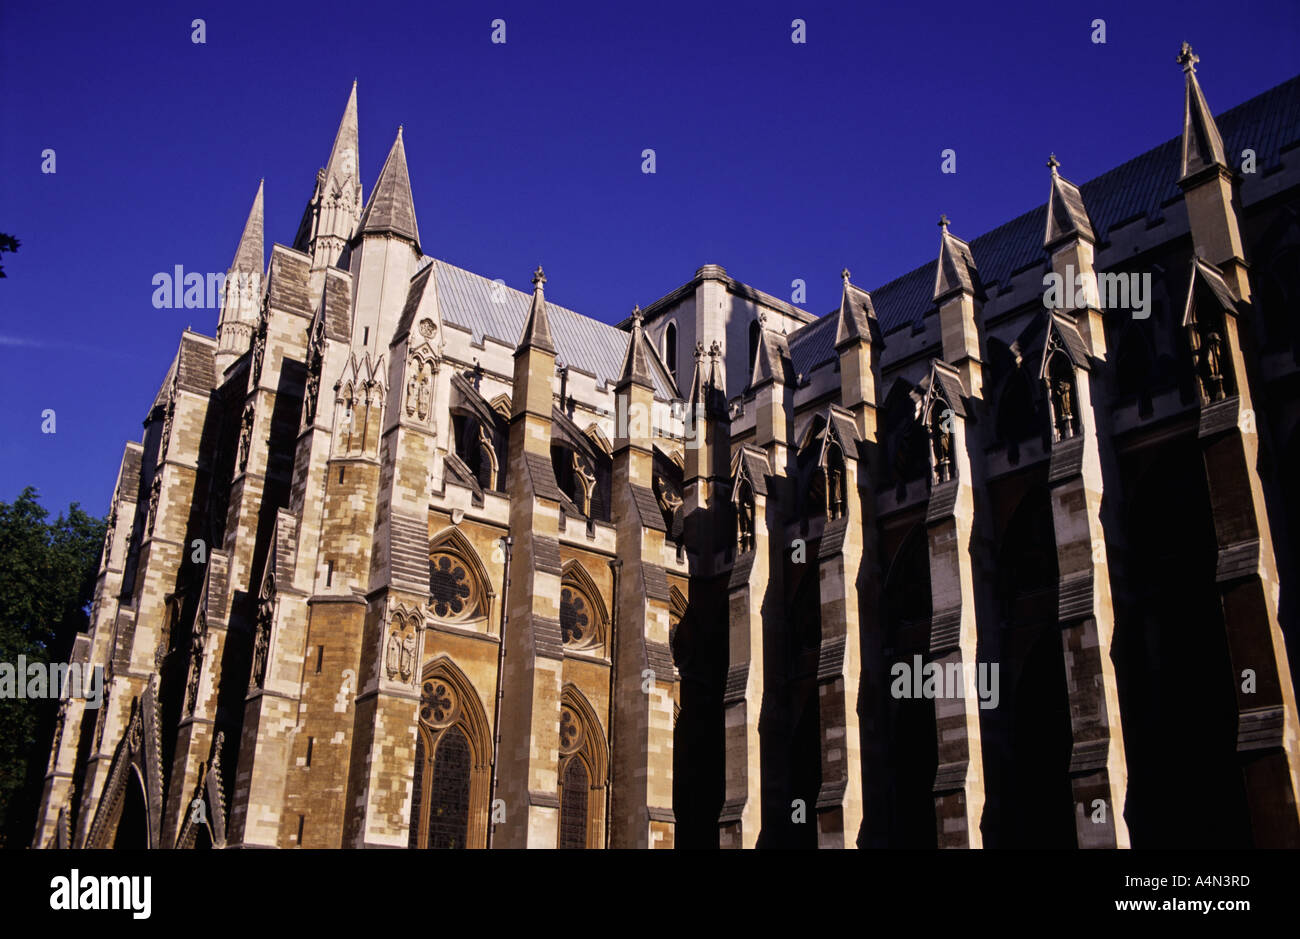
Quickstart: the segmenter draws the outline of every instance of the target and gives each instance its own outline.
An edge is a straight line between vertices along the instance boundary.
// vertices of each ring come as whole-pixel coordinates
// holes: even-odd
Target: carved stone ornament
[[[253,405],[250,403],[245,406],[242,417],[238,451],[238,464],[241,472],[246,469],[249,458],[251,441],[255,417],[255,410]]]

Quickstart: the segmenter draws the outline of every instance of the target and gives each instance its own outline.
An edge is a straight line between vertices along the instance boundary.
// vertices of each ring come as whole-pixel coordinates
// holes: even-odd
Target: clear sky
[[[225,271],[260,178],[266,177],[266,243],[291,243],[355,77],[359,82],[360,158],[366,197],[401,123],[424,252],[526,290],[535,265],[545,265],[549,299],[611,323],[687,281],[705,263],[720,264],[739,280],[786,299],[795,277],[807,281],[806,309],[822,315],[838,301],[842,266],[870,290],[935,257],[941,211],[967,241],[1041,203],[1048,193],[1047,153],[1055,150],[1065,175],[1079,184],[1181,132],[1183,79],[1174,57],[1185,38],[1202,58],[1198,72],[1211,107],[1218,113],[1300,72],[1300,2],[1239,2],[751,3],[397,3],[168,2],[123,4],[0,3],[0,230],[21,239],[19,253],[0,255],[7,278],[0,281],[0,500],[9,501],[30,483],[54,511],[76,500],[94,514],[106,514],[124,441],[136,438],[186,325],[213,335],[217,309],[154,309],[152,277],[173,270]],[[943,149],[956,150],[957,173],[940,173]],[[656,174],[641,172],[644,149],[655,149]],[[506,43],[490,42],[496,18],[506,22]],[[195,17],[205,19],[205,44],[191,41]],[[791,42],[795,18],[806,22],[806,43]],[[41,173],[45,149],[55,150],[55,174]],[[42,433],[44,410],[55,410],[55,433]],[[1091,42],[1097,18],[1105,20],[1105,44]]]

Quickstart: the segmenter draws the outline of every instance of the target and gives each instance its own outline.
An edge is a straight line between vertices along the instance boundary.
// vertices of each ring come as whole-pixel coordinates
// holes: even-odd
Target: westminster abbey
[[[942,218],[933,262],[869,291],[843,270],[840,305],[819,317],[705,264],[684,284],[609,324],[552,303],[541,267],[523,292],[423,253],[401,130],[367,198],[359,177],[356,85],[294,239],[265,251],[260,185],[227,274],[215,337],[185,330],[137,441],[124,445],[88,633],[78,636],[71,661],[104,668],[103,706],[64,700],[51,747],[34,846],[187,848],[1160,847],[1300,846],[1300,739],[1294,687],[1300,627],[1300,76],[1215,116],[1186,44],[1152,110],[1173,128],[1182,81],[1182,134],[1080,186],[1067,179],[1068,152],[1043,170],[1045,204],[967,242]]]

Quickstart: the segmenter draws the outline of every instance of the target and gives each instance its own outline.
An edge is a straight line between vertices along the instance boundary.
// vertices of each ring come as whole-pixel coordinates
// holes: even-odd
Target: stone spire
[[[1064,239],[1075,236],[1085,239],[1091,243],[1095,243],[1095,236],[1078,187],[1057,173],[1060,163],[1052,153],[1047,163],[1051,173],[1051,179],[1044,246],[1049,250]]]
[[[264,271],[264,180],[261,180],[225,281],[222,306],[219,316],[217,366],[219,375],[248,348],[259,314],[262,275]]]
[[[650,372],[648,353],[645,347],[644,333],[642,325],[642,314],[638,305],[632,313],[633,325],[625,358],[616,387],[622,387],[629,383],[635,383],[648,388],[654,388]]]
[[[251,272],[260,276],[264,269],[264,179],[261,180],[243,230],[238,247],[230,268],[231,272]]]
[[[419,237],[403,142],[402,127],[399,126],[396,137],[358,224],[359,234],[390,234],[409,240],[419,247]]]
[[[1195,65],[1199,60],[1188,43],[1184,42],[1177,60],[1182,65],[1185,75],[1185,105],[1180,178],[1185,179],[1201,171],[1214,166],[1226,168],[1227,164],[1222,140],[1215,121],[1203,94],[1196,76]]]
[[[528,349],[536,348],[548,352],[553,356],[556,354],[549,323],[543,286],[547,280],[540,264],[532,278],[534,293],[531,306],[519,340],[516,355]]]
[[[359,172],[357,100],[356,85],[354,81],[326,166],[318,172],[313,196],[305,210],[293,247],[312,256],[312,281],[313,303],[318,301],[325,268],[345,264],[344,251],[354,232],[363,203]]]

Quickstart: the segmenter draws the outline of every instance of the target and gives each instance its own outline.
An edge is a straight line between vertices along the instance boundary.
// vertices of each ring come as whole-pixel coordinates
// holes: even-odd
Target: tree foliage
[[[67,661],[77,633],[86,629],[107,521],[87,515],[76,502],[53,522],[38,501],[36,489],[28,486],[13,503],[0,502],[0,661],[17,665],[20,654],[29,662]],[[0,846],[16,847],[30,843],[57,707],[55,700],[0,699]]]

